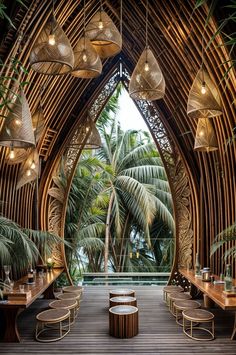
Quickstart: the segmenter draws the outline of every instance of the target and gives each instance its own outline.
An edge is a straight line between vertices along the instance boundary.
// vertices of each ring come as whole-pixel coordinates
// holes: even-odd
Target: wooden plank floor
[[[216,316],[216,340],[208,342],[200,342],[192,340],[183,335],[181,327],[177,326],[173,317],[169,312],[162,299],[162,287],[156,286],[138,286],[132,288],[136,290],[136,296],[138,301],[140,332],[136,337],[129,339],[117,339],[109,336],[108,331],[108,290],[115,287],[109,286],[87,286],[85,290],[79,316],[70,334],[59,342],[45,344],[34,341],[35,318],[35,314],[46,308],[48,301],[42,300],[38,300],[26,311],[22,313],[19,319],[20,334],[24,336],[21,344],[0,344],[0,353],[13,355],[18,354],[89,354],[187,354],[229,354],[236,355],[236,341],[231,341],[230,337],[233,324],[233,314],[229,312],[225,312],[218,309],[213,310]]]

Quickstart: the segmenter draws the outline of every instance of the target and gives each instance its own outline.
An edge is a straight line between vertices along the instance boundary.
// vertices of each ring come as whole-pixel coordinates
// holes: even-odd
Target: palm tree
[[[0,216],[0,266],[5,265],[3,264],[11,265],[13,270],[13,274],[17,276],[26,269],[29,265],[36,264],[39,258],[43,259],[43,255],[50,255],[55,244],[62,243],[61,238],[47,232],[21,228],[18,224],[7,218]]]
[[[116,122],[113,122],[108,133],[106,129],[100,129],[102,137],[103,145],[97,155],[104,165],[104,179],[107,186],[106,192],[109,196],[109,203],[107,211],[105,240],[104,267],[106,273],[108,269],[109,244],[111,246],[112,264],[117,271],[125,269],[125,261],[128,251],[128,246],[131,234],[134,229],[144,233],[144,237],[149,247],[151,247],[150,233],[149,228],[157,215],[172,230],[174,225],[171,209],[172,205],[171,196],[163,165],[153,143],[150,142],[146,143],[147,137],[141,132],[131,130],[124,132]]]

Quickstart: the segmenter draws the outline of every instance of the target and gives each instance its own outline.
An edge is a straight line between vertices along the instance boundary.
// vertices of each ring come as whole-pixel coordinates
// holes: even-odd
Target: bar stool
[[[82,299],[82,296],[84,289],[82,286],[67,286],[62,288],[64,294],[65,293],[73,293],[80,294]]]
[[[168,285],[170,286],[165,286],[163,289],[163,299],[167,304],[168,306],[169,304],[168,300],[168,296],[170,293],[177,292],[184,292],[184,289],[180,286],[172,285]]]
[[[76,313],[76,317],[77,317],[80,306],[80,294],[72,293],[61,293],[63,294],[59,294],[55,297],[59,300],[76,300],[77,304]]]
[[[51,310],[47,310],[40,313],[36,316],[37,321],[35,335],[36,340],[40,342],[46,342],[46,343],[60,340],[68,334],[70,330],[70,311],[65,309],[49,309]],[[55,337],[46,338],[42,337],[42,334],[48,333],[53,331],[59,331],[59,336]],[[66,325],[62,323],[66,321]],[[53,326],[56,325],[56,327]]]
[[[192,298],[190,294],[181,292],[173,292],[175,293],[170,293],[169,296],[169,309],[171,313],[175,316],[175,310],[173,305],[175,301],[184,300],[190,300]]]
[[[75,322],[77,306],[77,302],[75,298],[74,300],[56,300],[49,303],[49,307],[53,309],[65,309],[70,310],[70,325],[74,324]]]
[[[214,333],[214,314],[208,311],[201,309],[195,309],[193,310],[187,310],[183,311],[183,330],[184,334],[185,334],[192,339],[200,341],[209,341],[214,339],[215,338]],[[196,330],[201,330],[210,334],[210,337],[207,338],[194,336],[192,332]],[[203,328],[205,327],[194,326],[193,323],[210,323],[211,325],[211,329]],[[190,323],[190,327],[186,325],[186,320],[191,322]]]
[[[183,326],[183,323],[180,323],[179,321],[182,317],[182,313],[184,310],[195,309],[202,307],[200,306],[202,305],[198,302],[193,300],[175,300],[173,306],[174,307],[176,314],[175,312],[176,319],[176,323],[180,325],[181,326]]]

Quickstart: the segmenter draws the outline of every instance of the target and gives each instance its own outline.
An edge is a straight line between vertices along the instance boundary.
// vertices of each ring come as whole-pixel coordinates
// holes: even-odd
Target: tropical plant
[[[167,224],[168,227],[172,229],[174,224],[171,212],[172,204],[171,196],[163,165],[154,144],[149,140],[147,144],[147,135],[139,131],[129,130],[124,132],[116,122],[113,122],[109,132],[102,130],[101,132],[103,144],[97,155],[104,164],[103,178],[107,187],[106,192],[109,202],[107,209],[105,241],[104,270],[108,271],[108,254],[112,255],[112,266],[115,270],[121,271],[128,267],[124,263],[129,262],[127,258],[130,241],[130,236],[135,233],[143,237],[151,249],[150,228],[156,216]],[[109,243],[111,247],[111,253],[109,253]]]
[[[25,229],[21,228],[18,224],[7,218],[0,216],[0,266],[5,265],[3,264],[11,265],[13,270],[14,274],[18,274],[27,268],[29,264],[36,264],[39,258],[43,259],[43,255],[50,255],[55,244],[62,243],[62,239],[50,233],[41,231],[37,231],[29,229]]]
[[[112,269],[116,271],[133,270],[156,271],[157,263],[164,268],[170,268],[169,251],[172,246],[172,233],[174,226],[172,214],[172,200],[164,168],[158,153],[148,133],[134,130],[123,131],[117,122],[115,114],[118,108],[118,101],[119,93],[115,92],[108,102],[97,123],[102,140],[102,147],[96,153],[89,151],[83,153],[77,167],[69,195],[64,237],[73,245],[73,249],[66,251],[71,271],[76,264],[85,271],[98,271]],[[60,186],[63,191],[67,185],[67,180],[63,170],[60,175],[60,183],[57,183],[57,190]],[[138,257],[129,258],[133,251]],[[159,249],[159,258],[155,258]],[[61,195],[58,191],[55,196]],[[162,242],[167,237],[168,241]]]
[[[236,222],[233,223],[233,224],[225,229],[217,235],[214,242],[211,247],[211,256],[220,248],[224,245],[226,244],[227,246],[226,250],[223,256],[224,256],[225,261],[228,257],[236,257],[236,245],[230,246],[230,242],[236,241]]]

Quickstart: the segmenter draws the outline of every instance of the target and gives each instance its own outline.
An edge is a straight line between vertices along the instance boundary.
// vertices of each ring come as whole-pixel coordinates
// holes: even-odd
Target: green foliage
[[[62,239],[58,237],[47,232],[30,230],[31,229],[24,229],[14,222],[4,217],[0,216],[0,265],[8,264],[6,265],[12,265],[13,270],[15,273],[20,272],[26,269],[29,264],[35,264],[38,262],[38,258],[42,258],[42,255],[48,255],[42,253],[46,252],[50,255],[52,251],[53,246],[55,246],[55,243],[62,243]],[[42,254],[41,256],[40,250]]]
[[[97,123],[102,141],[102,148],[95,152],[86,151],[82,155],[74,176],[69,197],[65,229],[65,237],[74,247],[66,252],[71,271],[76,263],[80,269],[96,272],[104,270],[104,251],[106,247],[107,233],[107,226],[109,226],[109,264],[112,269],[118,271],[131,271],[156,270],[157,264],[164,268],[169,269],[172,262],[169,251],[172,246],[169,230],[173,234],[174,224],[172,213],[172,202],[170,190],[164,168],[156,148],[147,132],[133,130],[123,131],[116,121],[115,113],[118,108],[118,98],[117,90],[108,102]],[[164,231],[160,236],[167,235],[169,239],[167,243],[158,240],[158,232],[155,236],[157,238],[150,238],[150,232],[154,235],[156,230],[151,225],[158,220]],[[129,258],[129,250],[140,250],[140,258]],[[62,171],[59,186],[67,186],[66,178]],[[158,247],[162,256],[157,260],[155,251]],[[57,191],[53,191],[55,196],[64,195]],[[140,245],[137,249],[137,239]]]
[[[4,117],[3,115],[5,108],[12,112],[12,104],[19,95],[19,91],[26,85],[28,85],[29,81],[20,81],[20,77],[22,73],[24,74],[28,74],[27,70],[24,67],[20,61],[17,58],[13,57],[10,60],[9,64],[0,63],[0,68],[2,69],[2,73],[0,77],[0,113],[1,111],[0,117]],[[8,69],[13,74],[12,76],[4,75],[4,72]]]
[[[225,229],[217,235],[214,242],[211,247],[211,256],[220,248],[225,245],[227,245],[227,248],[224,254],[224,257],[225,261],[228,257],[232,257],[230,256],[236,257],[236,246],[230,246],[230,242],[235,241],[236,241],[236,222],[233,223],[233,224]]]
[[[1,0],[0,3],[0,18],[7,21],[11,27],[12,27],[16,30],[17,29],[14,24],[11,18],[8,16],[7,11],[7,7],[3,2],[3,0]],[[27,9],[28,9],[28,8],[24,2],[25,1],[19,0],[15,0],[16,4],[17,3],[23,7]]]

